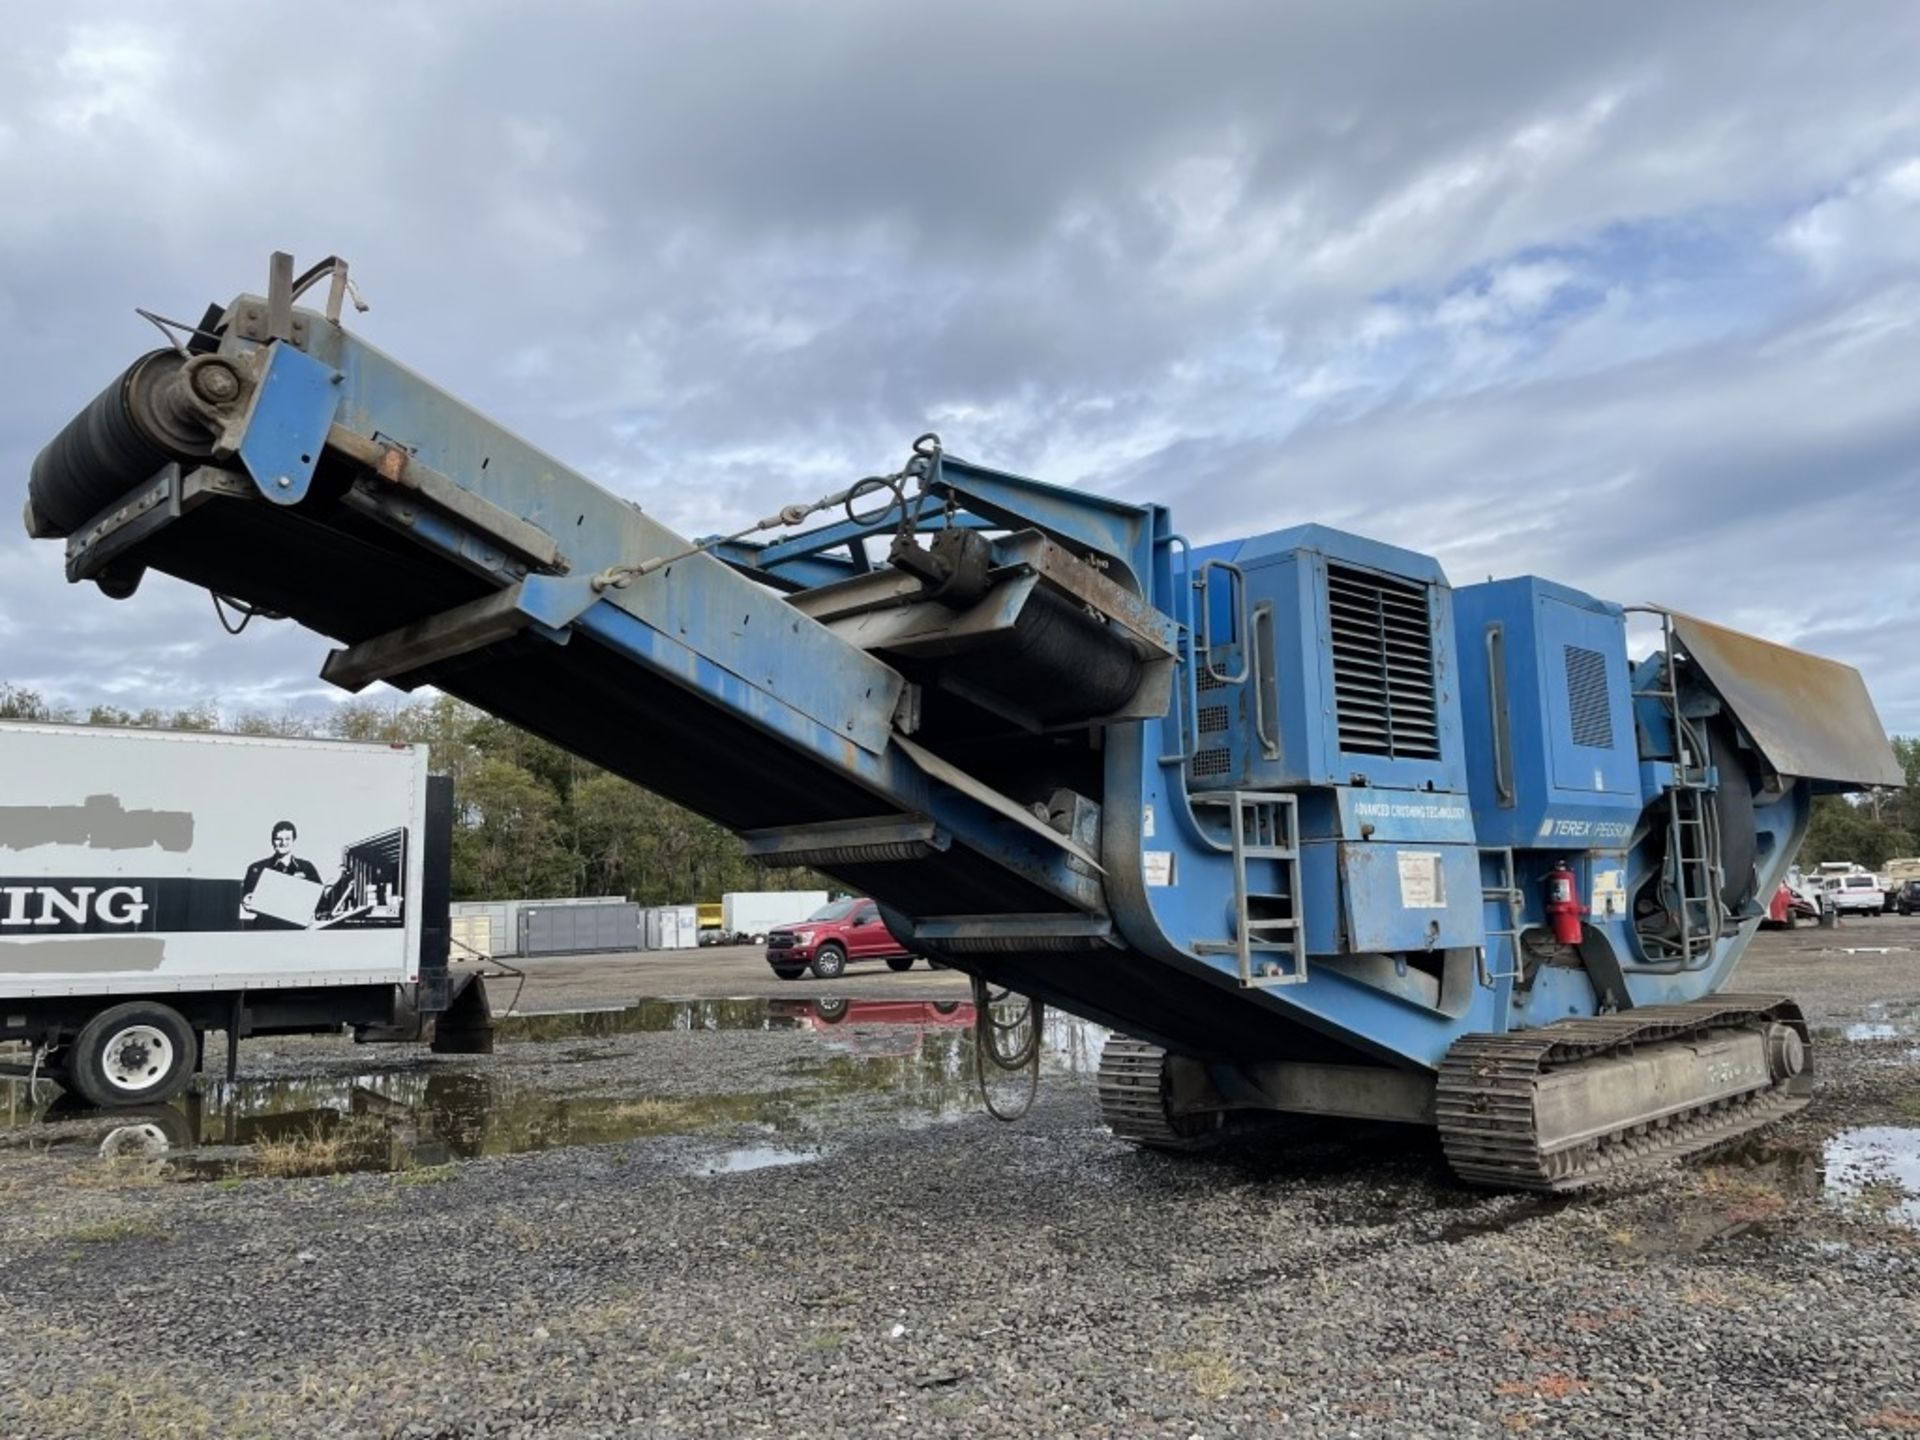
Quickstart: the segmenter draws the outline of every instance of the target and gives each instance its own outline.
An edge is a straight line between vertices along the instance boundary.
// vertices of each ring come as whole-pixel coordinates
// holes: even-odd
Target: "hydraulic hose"
[[[1037,1095],[1044,1003],[1035,998],[1017,996],[1008,989],[996,990],[977,974],[972,979],[975,1018],[976,1078],[984,1108],[996,1119],[1009,1122],[1022,1118],[1030,1109]],[[988,1082],[990,1069],[1008,1073],[1027,1072],[1029,1079],[1025,1097],[1018,1109],[1003,1110],[992,1097]],[[995,1009],[1017,999],[1025,1002],[1012,1019],[1001,1021]],[[1019,1033],[1024,1025],[1025,1033],[1015,1049],[1007,1049],[1006,1036]]]

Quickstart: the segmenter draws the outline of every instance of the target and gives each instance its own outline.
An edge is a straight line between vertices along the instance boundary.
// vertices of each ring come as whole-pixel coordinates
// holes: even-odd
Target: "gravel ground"
[[[17,1143],[84,1125],[17,1126],[0,1158],[0,1434],[30,1436],[952,1436],[1891,1435],[1920,1431],[1920,1206],[1870,1154],[1920,1126],[1920,923],[1883,920],[1762,939],[1738,985],[1799,995],[1820,1033],[1818,1102],[1780,1131],[1717,1160],[1658,1170],[1572,1200],[1474,1193],[1452,1183],[1432,1142],[1386,1126],[1308,1125],[1232,1155],[1183,1162],[1129,1152],[1098,1127],[1082,1056],[1064,1056],[1026,1121],[1007,1127],[957,1108],[959,1032],[842,1025],[508,1038],[490,1059],[357,1052],[335,1041],[265,1042],[244,1052],[249,1082],[321,1091],[351,1075],[388,1088],[435,1082],[515,1107],[623,1104],[647,1133],[599,1144],[591,1125],[549,1136],[550,1147],[376,1173],[257,1179],[242,1157],[225,1179],[192,1182],[181,1159],[100,1162],[91,1146]],[[523,1007],[633,997],[633,976],[607,969],[604,995],[578,973],[530,984]],[[842,989],[920,1001],[951,977],[860,977]],[[894,1071],[933,1100],[903,1109],[881,1083]],[[711,1175],[754,1155],[799,1162]],[[1830,953],[1842,946],[1906,946],[1881,955]]]

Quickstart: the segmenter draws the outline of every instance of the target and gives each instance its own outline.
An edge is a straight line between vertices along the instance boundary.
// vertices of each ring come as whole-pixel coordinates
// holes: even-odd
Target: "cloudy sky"
[[[1685,5],[1094,3],[1040,0],[445,4],[325,8],[177,2],[28,7],[9,16],[0,85],[0,678],[77,702],[319,705],[322,641],[281,625],[226,638],[202,593],[155,580],[124,606],[62,582],[58,547],[24,542],[14,522],[37,447],[153,337],[133,306],[184,316],[263,283],[268,251],[347,255],[373,309],[356,324],[375,343],[688,532],[711,532],[897,462],[912,435],[935,427],[958,454],[1039,477],[1167,503],[1196,540],[1318,519],[1439,555],[1456,583],[1531,570],[1622,601],[1658,600],[1859,665],[1890,729],[1920,733],[1920,18],[1912,3]]]

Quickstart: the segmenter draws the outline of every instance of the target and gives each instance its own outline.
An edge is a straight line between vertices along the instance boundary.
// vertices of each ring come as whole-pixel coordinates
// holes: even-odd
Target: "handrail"
[[[1223,684],[1241,684],[1247,679],[1248,671],[1245,576],[1239,567],[1231,562],[1215,558],[1203,562],[1194,578],[1193,587],[1199,596],[1199,644],[1202,662],[1209,677]],[[1230,576],[1230,599],[1236,636],[1240,643],[1239,665],[1236,673],[1226,674],[1216,669],[1213,662],[1213,641],[1208,571],[1218,568]]]
[[[1181,748],[1173,753],[1163,752],[1159,758],[1161,764],[1185,764],[1198,749],[1198,694],[1192,623],[1193,586],[1177,582],[1171,588],[1176,607],[1184,607],[1185,615],[1175,614],[1176,646],[1174,706],[1178,712],[1176,736]],[[1177,573],[1184,580],[1191,575],[1191,547],[1185,536],[1173,531],[1155,543],[1180,546],[1181,562]]]

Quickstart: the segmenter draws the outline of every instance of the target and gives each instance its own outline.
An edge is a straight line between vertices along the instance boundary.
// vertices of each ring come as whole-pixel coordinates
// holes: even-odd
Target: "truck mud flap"
[[[451,981],[453,992],[451,1004],[435,1023],[430,1048],[436,1054],[493,1054],[494,1026],[483,976],[475,974],[454,975]]]

